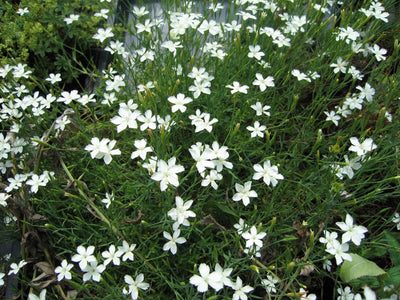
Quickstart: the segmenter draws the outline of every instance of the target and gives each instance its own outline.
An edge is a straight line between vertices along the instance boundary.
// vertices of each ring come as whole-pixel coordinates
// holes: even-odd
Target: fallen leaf
[[[299,275],[302,276],[309,276],[311,272],[313,272],[315,269],[316,268],[312,265],[305,265],[301,270]]]
[[[211,224],[212,224],[212,226],[221,231],[226,231],[226,228],[218,223],[214,217],[210,214],[204,217],[199,221],[200,225],[207,226]]]

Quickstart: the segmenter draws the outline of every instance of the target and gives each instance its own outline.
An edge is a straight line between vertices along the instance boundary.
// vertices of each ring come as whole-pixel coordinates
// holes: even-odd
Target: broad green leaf
[[[400,265],[398,265],[391,268],[387,271],[388,276],[384,280],[385,285],[389,286],[390,285],[398,286],[400,283]]]
[[[359,278],[363,276],[379,276],[387,273],[373,262],[366,259],[356,254],[349,253],[352,257],[352,261],[344,261],[340,270],[340,276],[343,281],[346,282]]]
[[[400,243],[398,239],[399,236],[389,232],[385,231],[384,233],[385,239],[386,240],[388,244],[388,248],[390,255],[392,261],[394,265],[399,265],[400,263]]]

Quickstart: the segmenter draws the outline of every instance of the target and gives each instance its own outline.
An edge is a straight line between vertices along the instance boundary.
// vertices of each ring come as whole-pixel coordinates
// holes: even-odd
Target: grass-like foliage
[[[368,299],[383,298],[398,299],[400,290],[399,263],[399,106],[400,101],[398,8],[393,1],[292,1],[288,0],[162,1],[155,4],[101,1],[87,1],[80,10],[73,5],[60,8],[52,1],[44,1],[54,6],[51,16],[41,16],[48,28],[57,28],[68,35],[65,40],[43,28],[55,41],[40,39],[44,46],[28,52],[9,42],[0,70],[0,149],[2,242],[14,238],[21,240],[21,256],[1,257],[0,282],[3,297],[11,275],[19,275],[15,291],[23,299],[258,299]],[[34,30],[28,26],[37,7],[34,1],[22,1],[18,4],[8,1],[5,16],[13,14],[21,31]],[[90,55],[100,49],[109,61],[97,64]],[[35,61],[34,50],[44,54]]]

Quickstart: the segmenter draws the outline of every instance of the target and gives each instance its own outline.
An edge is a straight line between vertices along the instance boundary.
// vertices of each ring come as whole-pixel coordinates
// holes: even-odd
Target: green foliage
[[[51,180],[35,194],[26,180],[7,198],[8,207],[1,207],[3,215],[12,211],[19,216],[14,229],[24,238],[23,257],[30,261],[21,274],[20,295],[45,287],[37,263],[45,261],[54,269],[65,259],[69,262],[79,246],[95,246],[95,256],[99,263],[104,263],[103,252],[126,241],[136,245],[133,261],[121,261],[119,266],[109,264],[100,281],[82,281],[83,271],[74,263],[71,280],[57,281],[51,271],[48,291],[54,299],[74,290],[78,299],[123,299],[124,275],[136,276],[141,273],[152,286],[139,296],[144,299],[231,299],[234,291],[227,287],[218,292],[210,289],[203,296],[189,280],[204,262],[213,269],[217,263],[232,270],[232,281],[238,276],[255,291],[247,296],[252,299],[272,298],[283,299],[300,297],[302,287],[322,299],[324,289],[331,297],[340,284],[349,283],[357,293],[366,284],[383,295],[382,285],[393,285],[398,289],[400,282],[399,236],[394,233],[393,215],[399,208],[399,103],[398,47],[393,40],[384,61],[378,62],[372,54],[355,53],[351,44],[336,39],[340,26],[350,26],[363,33],[361,47],[378,43],[383,33],[395,31],[396,24],[379,25],[383,22],[346,7],[326,19],[322,12],[311,8],[311,1],[275,1],[280,9],[273,13],[260,7],[255,11],[256,19],[244,20],[237,32],[224,31],[222,35],[201,34],[191,27],[177,39],[182,45],[174,54],[160,45],[173,38],[156,26],[149,32],[139,32],[139,27],[149,16],[132,16],[127,28],[113,24],[113,41],[124,40],[123,31],[135,37],[132,44],[124,44],[127,55],[113,54],[111,64],[101,72],[93,65],[95,53],[110,45],[111,38],[101,43],[92,38],[99,28],[106,28],[105,20],[92,14],[111,5],[98,0],[82,1],[32,0],[15,5],[9,0],[0,9],[0,65],[26,63],[35,75],[16,80],[11,70],[0,84],[3,94],[1,126],[3,137],[10,136],[10,145],[19,138],[26,142],[21,153],[6,154],[11,164],[1,176],[2,187],[7,188],[19,173],[30,177],[46,170],[55,172]],[[232,169],[224,168],[217,189],[202,184],[204,179],[188,149],[199,142],[210,145],[214,142],[227,147]],[[366,226],[368,230],[360,246],[348,241],[353,262],[346,261],[339,267],[320,238],[328,231],[338,233],[337,243],[342,243],[343,233],[336,224],[348,214],[354,217],[354,224]],[[189,218],[189,226],[179,227],[186,243],[179,244],[175,255],[163,250],[165,232],[172,234],[174,221],[168,216],[178,195],[184,201],[193,200],[192,210],[197,216]],[[193,98],[189,89],[194,80],[187,75],[195,68],[203,68],[213,76],[210,94],[202,94],[188,105],[185,112],[172,112],[169,97],[182,93]],[[127,128],[119,132],[112,120],[127,103],[136,104],[141,114],[148,110],[159,117],[154,129]],[[185,170],[179,176],[179,186],[169,185],[167,190],[161,191],[159,182],[151,178],[155,171],[144,167],[152,155],[165,162],[173,156]],[[278,14],[287,13],[308,18],[303,30],[289,35],[292,45],[280,47],[270,37],[260,32],[262,27],[284,30],[285,22]],[[354,109],[336,125],[326,119],[326,113],[344,105],[345,100],[368,83],[376,90],[373,101],[364,100],[361,109]],[[164,26],[170,26],[173,12],[200,11],[205,13],[200,20],[217,19],[218,13],[198,8],[213,1],[201,1],[192,7],[180,1],[162,2]],[[115,140],[120,153],[109,164],[85,149],[94,137]],[[352,176],[336,171],[347,166],[346,160],[359,158],[350,149],[352,136],[361,141],[371,138],[378,147],[361,158]],[[269,160],[284,177],[276,186],[254,178],[256,163],[261,165]],[[16,96],[15,90],[25,84],[28,88],[27,96],[38,90],[57,99],[39,116],[32,97]],[[266,233],[259,253],[250,248],[236,227],[242,218],[245,231],[256,228],[257,232]],[[198,110],[218,119],[211,131],[196,132],[190,117]],[[247,206],[232,199],[237,191],[236,185],[250,181],[257,194]],[[340,57],[360,71],[364,79],[356,79],[348,72],[334,73],[332,66]],[[91,92],[95,102],[82,104],[77,99],[63,104],[62,91],[81,89],[80,100]],[[133,143],[144,138],[152,150],[145,160],[131,157],[136,148]],[[220,59],[205,52],[204,46],[208,39],[220,44],[227,57]],[[274,78],[275,86],[262,91],[253,83],[257,73]],[[305,72],[316,71],[321,77],[309,81],[296,79],[292,74],[293,68]],[[260,45],[267,67],[248,56],[250,46]],[[266,127],[263,137],[252,138],[248,129],[256,120]],[[118,89],[111,88],[112,71],[124,76],[125,85]],[[239,5],[230,0],[226,21],[236,20]],[[52,72],[62,72],[62,83],[52,84],[43,80]],[[232,93],[228,86],[235,82],[249,86],[247,93]],[[257,102],[270,106],[269,113],[258,116],[252,106]],[[277,279],[276,292],[268,292],[262,280],[268,278]],[[141,48],[155,51],[154,60],[141,60]],[[70,121],[63,130],[54,128],[64,115]],[[80,20],[67,25],[64,18],[75,12]],[[19,17],[15,10],[29,6],[29,13]],[[91,82],[91,91],[83,90],[82,77]],[[171,126],[161,125],[159,118],[171,117]],[[105,103],[106,94],[115,93],[115,102]],[[114,201],[107,207],[103,199],[113,193]],[[151,82],[155,87],[138,88]],[[0,271],[6,273],[8,262]]]
[[[62,73],[67,84],[79,75],[79,62],[88,67],[91,62],[90,57],[94,56],[97,43],[91,38],[97,30],[98,26],[105,22],[103,18],[93,16],[94,13],[105,7],[105,3],[94,0],[87,1],[73,0],[65,2],[54,0],[44,0],[20,1],[19,6],[13,1],[8,0],[3,3],[0,12],[0,65],[14,62],[27,63],[39,78],[45,78],[50,73]],[[71,14],[79,14],[80,21],[67,25],[64,19]],[[29,8],[28,13],[21,15],[17,14],[17,8]]]
[[[386,272],[375,264],[375,263],[364,258],[356,254],[352,253],[350,254],[353,261],[345,261],[340,269],[340,276],[343,281],[347,283],[355,279],[365,276],[380,276],[386,274]]]

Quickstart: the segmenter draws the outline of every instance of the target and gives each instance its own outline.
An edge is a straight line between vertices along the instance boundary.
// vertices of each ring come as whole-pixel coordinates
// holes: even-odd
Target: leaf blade
[[[365,276],[379,276],[387,273],[373,262],[362,257],[356,254],[350,253],[351,257],[352,257],[352,261],[345,261],[342,265],[340,271],[340,275],[341,279],[345,282],[349,282],[355,279]]]

